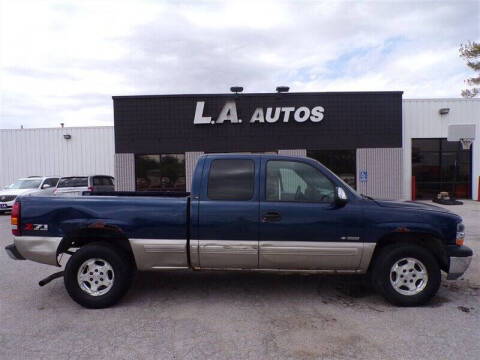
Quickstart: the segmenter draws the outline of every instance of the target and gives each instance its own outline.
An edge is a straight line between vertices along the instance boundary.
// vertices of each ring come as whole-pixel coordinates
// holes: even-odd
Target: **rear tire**
[[[116,248],[108,244],[99,242],[100,243],[92,243],[78,249],[71,257],[66,265],[64,273],[64,281],[67,291],[73,300],[79,304],[87,308],[106,308],[116,303],[125,295],[129,288],[133,279],[134,271],[130,257],[128,253],[120,248]]]
[[[390,245],[383,249],[376,259],[372,271],[372,280],[374,288],[385,297],[386,300],[395,305],[400,306],[418,306],[427,303],[437,292],[440,286],[441,278],[440,267],[435,257],[427,250],[419,245],[402,243]]]

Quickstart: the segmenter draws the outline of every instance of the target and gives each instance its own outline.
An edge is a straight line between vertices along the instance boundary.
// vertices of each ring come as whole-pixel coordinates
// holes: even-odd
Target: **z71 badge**
[[[34,224],[28,223],[26,224],[25,225],[24,230],[29,231],[48,231],[48,224]]]

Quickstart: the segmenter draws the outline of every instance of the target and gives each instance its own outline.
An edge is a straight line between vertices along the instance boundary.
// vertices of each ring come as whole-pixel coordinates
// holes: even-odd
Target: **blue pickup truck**
[[[382,201],[358,194],[338,177],[318,162],[310,158],[269,155],[214,154],[201,156],[197,162],[190,194],[177,194],[138,192],[89,193],[77,198],[49,197],[19,197],[14,206],[11,219],[14,242],[5,249],[13,259],[26,259],[59,267],[59,256],[70,256],[64,270],[46,279],[42,283],[63,275],[67,291],[74,300],[85,307],[100,308],[114,304],[126,293],[137,271],[188,269],[198,270],[211,269],[261,271],[280,271],[350,273],[368,273],[375,289],[392,303],[402,306],[422,305],[434,296],[440,286],[441,270],[447,273],[447,279],[457,279],[469,267],[473,251],[464,245],[464,226],[460,217],[442,208],[409,202]]]

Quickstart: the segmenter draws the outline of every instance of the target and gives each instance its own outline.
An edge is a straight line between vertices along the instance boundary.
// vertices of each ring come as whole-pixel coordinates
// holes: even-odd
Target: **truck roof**
[[[214,158],[218,157],[220,158],[224,157],[231,158],[246,158],[244,157],[253,158],[268,158],[291,159],[308,159],[313,160],[313,159],[303,156],[284,155],[274,154],[243,153],[239,152],[240,153],[215,153],[205,154],[201,155],[201,157],[208,158]]]

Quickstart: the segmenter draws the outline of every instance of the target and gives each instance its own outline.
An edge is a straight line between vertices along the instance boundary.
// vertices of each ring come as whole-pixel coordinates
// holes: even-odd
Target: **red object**
[[[457,198],[470,198],[469,190],[466,185],[467,184],[460,184],[456,186],[454,196]]]
[[[412,187],[411,192],[412,190],[412,201],[415,201],[416,199],[416,177],[414,176],[412,176],[411,187]]]
[[[12,209],[11,216],[11,222],[12,234],[15,236],[19,236],[21,235],[20,224],[20,204],[19,202],[15,202]]]
[[[94,190],[93,186],[92,186],[88,187],[89,192],[90,191],[93,191]]]
[[[33,229],[33,225],[32,223],[29,223],[25,224],[24,230],[27,231],[32,231]]]

